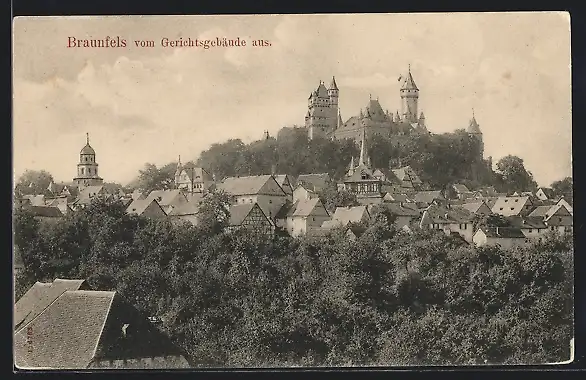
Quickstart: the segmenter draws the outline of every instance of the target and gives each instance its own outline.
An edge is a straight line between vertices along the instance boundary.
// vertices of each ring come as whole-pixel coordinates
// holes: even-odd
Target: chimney
[[[404,207],[404,203],[402,202],[400,202],[400,207],[403,208]]]
[[[447,221],[448,217],[448,215],[447,211],[444,215],[444,217]]]
[[[498,237],[499,233],[499,228],[497,225],[496,230],[496,234]]]

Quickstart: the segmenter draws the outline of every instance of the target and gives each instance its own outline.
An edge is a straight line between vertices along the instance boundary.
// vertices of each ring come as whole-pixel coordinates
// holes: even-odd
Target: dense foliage
[[[313,240],[280,236],[269,239],[236,231],[229,233],[220,228],[200,227],[126,215],[123,206],[96,201],[88,208],[55,223],[36,220],[24,210],[15,214],[15,243],[20,249],[25,267],[25,281],[52,281],[55,277],[86,278],[95,289],[115,289],[146,314],[162,317],[164,329],[202,366],[379,365],[495,363],[540,363],[569,359],[569,342],[573,334],[573,248],[571,237],[557,238],[552,236],[543,243],[509,251],[496,248],[475,249],[457,239],[439,233],[414,230],[414,236],[395,230],[382,212],[357,241],[349,241],[340,231],[327,238]],[[221,197],[207,205],[210,213],[218,212],[214,205],[221,205]]]

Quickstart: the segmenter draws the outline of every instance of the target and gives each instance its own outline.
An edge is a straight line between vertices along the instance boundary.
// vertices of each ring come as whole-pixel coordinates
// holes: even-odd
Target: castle
[[[342,119],[339,103],[340,92],[334,76],[328,89],[322,80],[317,89],[310,94],[308,101],[308,109],[305,119],[305,126],[310,140],[318,136],[340,140],[349,138],[355,140],[357,144],[361,143],[363,132],[368,137],[375,135],[387,137],[392,137],[395,142],[400,142],[403,136],[414,134],[429,134],[423,112],[419,112],[419,89],[415,82],[409,65],[407,74],[398,78],[402,83],[400,90],[401,111],[397,110],[395,114],[383,109],[378,99],[370,98],[366,107],[360,110],[359,115],[350,117],[345,123]],[[467,130],[472,135],[482,140],[482,133],[473,115]]]

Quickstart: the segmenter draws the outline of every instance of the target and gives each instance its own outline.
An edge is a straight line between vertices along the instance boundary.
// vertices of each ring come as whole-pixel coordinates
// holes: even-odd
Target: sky
[[[419,108],[425,113],[427,126],[431,133],[444,133],[467,127],[473,110],[484,136],[485,156],[493,156],[493,162],[511,153],[520,157],[542,187],[572,174],[571,135],[571,63],[569,14],[562,12],[530,12],[526,13],[455,13],[302,15],[33,17],[15,18],[13,28],[13,166],[15,179],[28,169],[49,171],[57,181],[70,181],[75,175],[79,154],[88,133],[103,178],[109,182],[129,183],[147,162],[162,165],[181,158],[184,162],[195,158],[212,144],[236,137],[248,142],[262,138],[264,130],[274,135],[284,126],[303,125],[308,96],[322,80],[329,84],[333,75],[340,89],[340,109],[344,121],[360,112],[371,96],[392,112],[400,108],[398,76],[406,74],[409,64],[419,91]],[[247,47],[181,48],[161,47],[161,39],[194,39],[224,38],[248,40]],[[68,39],[104,39],[108,36],[127,39],[126,48],[68,48]],[[155,48],[134,47],[134,40],[154,40]],[[272,46],[252,47],[251,40],[269,40]]]

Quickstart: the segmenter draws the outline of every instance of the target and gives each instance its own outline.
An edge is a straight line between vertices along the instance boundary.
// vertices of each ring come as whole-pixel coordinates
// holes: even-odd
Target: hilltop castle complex
[[[308,109],[305,119],[305,124],[310,140],[318,136],[336,139],[352,138],[360,145],[363,133],[368,137],[375,135],[391,137],[398,142],[405,136],[413,134],[428,134],[425,116],[419,109],[419,89],[415,82],[409,66],[408,74],[398,78],[402,83],[400,90],[401,110],[393,113],[383,109],[378,99],[370,98],[366,107],[360,110],[360,114],[343,121],[339,105],[340,92],[334,76],[328,89],[322,80],[316,90],[311,93],[308,99]],[[466,132],[482,140],[482,134],[473,114]]]

